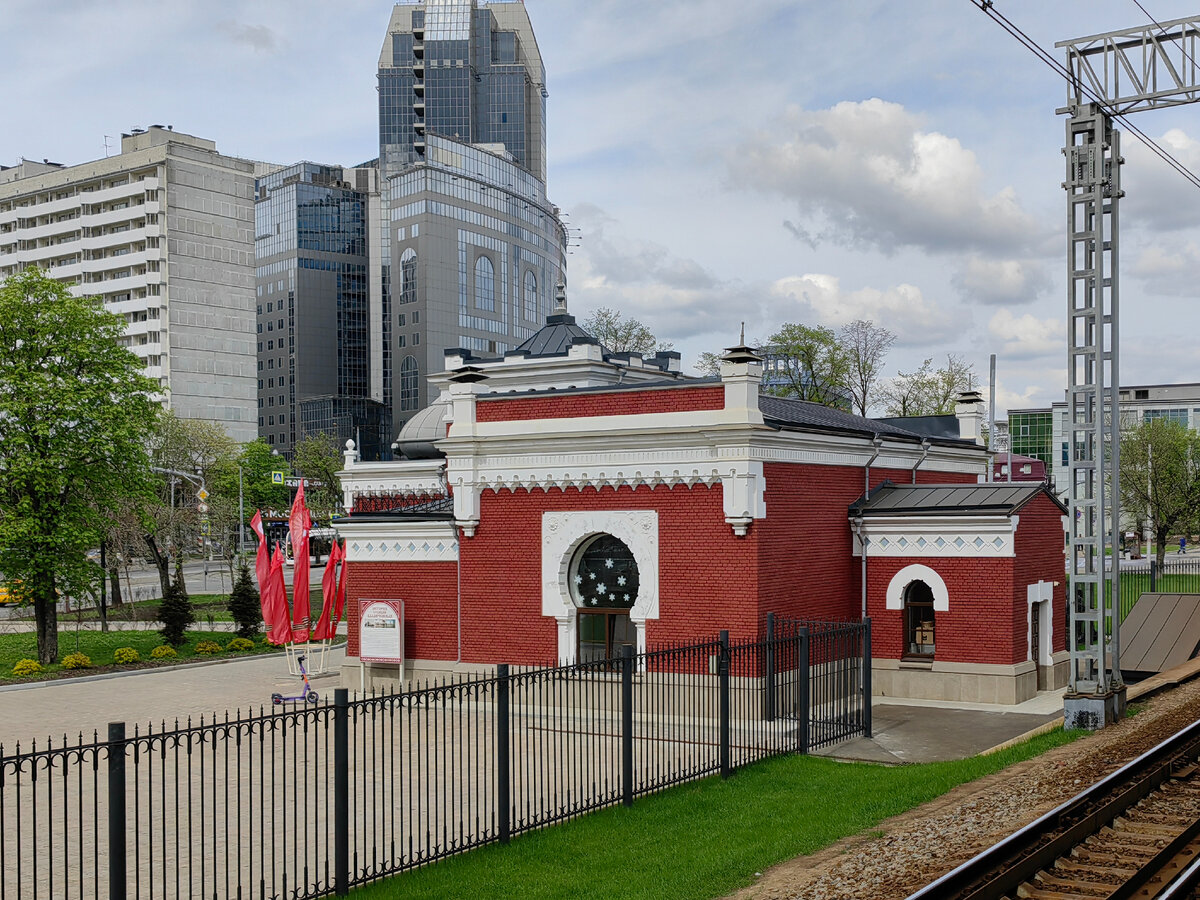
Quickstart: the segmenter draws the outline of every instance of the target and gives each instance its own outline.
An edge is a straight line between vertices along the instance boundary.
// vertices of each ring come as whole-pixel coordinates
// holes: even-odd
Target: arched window
[[[524,277],[524,313],[526,321],[537,321],[538,313],[537,278],[532,270],[527,270]]]
[[[934,594],[929,585],[920,580],[913,580],[904,590],[905,652],[905,656],[933,658],[935,649],[935,627]]]
[[[475,266],[475,299],[477,308],[486,311],[495,312],[495,289],[494,268],[491,259],[482,255],[477,258]]]
[[[570,567],[571,594],[578,608],[578,660],[584,662],[616,658],[625,645],[636,647],[636,629],[629,617],[629,610],[637,600],[639,587],[639,572],[633,553],[625,543],[610,534],[599,534],[585,541],[576,553]]]
[[[416,302],[417,297],[416,279],[417,275],[417,254],[411,247],[403,252],[401,259],[401,279],[400,304]]]
[[[401,410],[415,410],[419,408],[419,370],[415,358],[407,355],[402,362],[400,373],[400,392]]]

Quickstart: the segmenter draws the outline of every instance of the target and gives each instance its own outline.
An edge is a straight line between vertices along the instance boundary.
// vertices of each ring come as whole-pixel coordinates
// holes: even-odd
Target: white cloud
[[[991,338],[1002,343],[996,354],[1006,360],[1022,360],[1057,354],[1066,355],[1066,337],[1063,323],[1057,319],[1040,319],[1030,314],[1015,316],[1008,308],[1002,308],[994,314],[989,322],[988,329]]]
[[[1134,277],[1142,280],[1149,291],[1156,295],[1194,297],[1199,293],[1195,275],[1200,269],[1200,245],[1193,241],[1183,243],[1159,241],[1141,251],[1128,270]]]
[[[1051,283],[1043,265],[1036,261],[1016,259],[989,259],[973,254],[967,259],[963,268],[952,278],[952,282],[965,300],[990,305],[1001,305],[1022,304],[1031,302],[1050,287]]]
[[[735,185],[788,198],[796,203],[803,218],[818,230],[815,237],[892,251],[909,245],[936,252],[1025,250],[1044,239],[1033,219],[1022,210],[1011,186],[988,195],[976,156],[953,137],[920,129],[920,120],[899,104],[875,98],[860,102],[844,101],[822,111],[792,109],[785,118],[786,136],[760,134],[737,149],[728,159],[729,178]]]
[[[778,279],[770,285],[769,296],[779,322],[812,322],[835,328],[858,319],[870,319],[895,333],[899,344],[924,344],[953,337],[960,333],[961,324],[923,296],[920,289],[910,284],[900,284],[884,289],[869,287],[849,291],[843,290],[838,277],[826,274],[807,274]]]
[[[1128,162],[1121,168],[1122,187],[1127,193],[1121,209],[1122,227],[1132,226],[1160,232],[1173,231],[1200,226],[1200,205],[1197,201],[1196,188],[1132,135],[1126,135],[1122,143],[1122,154]],[[1193,173],[1200,173],[1200,143],[1181,128],[1172,128],[1154,141]]]

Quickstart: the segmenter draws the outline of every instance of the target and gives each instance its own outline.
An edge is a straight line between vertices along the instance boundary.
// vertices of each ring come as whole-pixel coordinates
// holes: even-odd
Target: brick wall
[[[755,600],[757,594],[754,539],[734,537],[724,518],[721,487],[640,487],[636,488],[533,491],[485,491],[481,498],[481,520],[475,536],[461,542],[464,660],[489,663],[503,658],[515,663],[536,663],[554,659],[557,653],[556,620],[541,615],[541,525],[543,511],[622,510],[656,510],[659,518],[659,550],[660,618],[647,623],[648,643],[691,641],[727,628],[735,635],[750,636],[756,629]]]
[[[454,660],[457,654],[457,564],[453,562],[353,562],[348,564],[347,589],[348,657],[357,657],[359,652],[358,639],[359,598],[402,599],[405,603],[405,652],[407,657],[417,659]]]
[[[873,657],[899,659],[904,653],[904,610],[887,610],[886,591],[891,579],[902,569],[911,564],[925,565],[939,574],[947,586],[950,610],[935,612],[935,659],[939,661],[994,664],[1012,664],[1026,658],[1023,625],[1019,644],[1014,640],[1015,620],[1025,621],[1024,598],[1018,611],[1013,602],[1013,558],[868,557],[868,612],[872,619]]]
[[[864,478],[862,467],[768,463],[763,466],[767,488],[765,496],[767,519],[755,522],[750,533],[758,535],[761,613],[771,611],[783,616],[825,619],[858,618],[861,612],[860,560],[853,556],[853,534],[848,518],[848,506],[863,494]],[[870,475],[873,488],[886,480],[904,484],[912,483],[912,470],[872,468]],[[975,483],[975,476],[918,470],[917,483]]]
[[[569,393],[558,396],[479,398],[476,413],[478,422],[491,422],[551,418],[625,415],[724,409],[724,388],[721,384],[703,387],[662,389],[641,391],[619,391],[581,394]]]
[[[1016,538],[1017,567],[1014,576],[1014,602],[1023,608],[1027,606],[1027,586],[1041,580],[1059,583],[1053,589],[1052,613],[1053,621],[1052,649],[1056,652],[1067,649],[1066,566],[1065,542],[1061,510],[1048,496],[1041,494],[1019,511],[1019,520]],[[1027,633],[1024,617],[1021,622],[1015,624],[1020,642],[1024,645]]]

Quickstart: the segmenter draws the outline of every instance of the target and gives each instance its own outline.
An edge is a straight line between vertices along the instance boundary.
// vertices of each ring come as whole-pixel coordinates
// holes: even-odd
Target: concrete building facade
[[[253,163],[218,153],[214,142],[157,126],[123,135],[120,154],[73,166],[25,160],[15,167],[0,168],[0,279],[30,266],[41,266],[77,294],[101,297],[106,309],[126,318],[124,344],[142,360],[146,374],[159,382],[166,405],[182,418],[209,420],[222,426],[236,441],[251,441],[257,434],[254,316]]]

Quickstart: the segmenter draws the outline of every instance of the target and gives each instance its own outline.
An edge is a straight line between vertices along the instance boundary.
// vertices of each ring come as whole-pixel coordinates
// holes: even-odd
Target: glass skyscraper
[[[378,64],[379,96],[383,399],[392,411],[394,429],[434,399],[427,395],[426,376],[443,370],[444,350],[458,348],[499,355],[514,347],[535,331],[552,308],[556,283],[563,278],[566,238],[557,210],[546,198],[546,77],[530,20],[522,2],[479,2],[475,0],[426,0],[395,5]]]
[[[353,437],[361,442],[364,459],[377,458],[390,441],[387,409],[372,396],[371,359],[372,315],[368,277],[368,220],[371,209],[369,184],[373,170],[350,170],[304,162],[262,174],[256,181],[255,228],[259,434],[287,456],[300,438],[323,432],[340,441]]]

